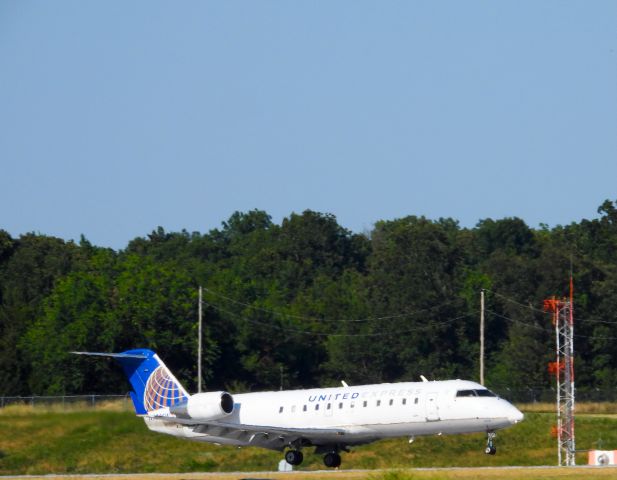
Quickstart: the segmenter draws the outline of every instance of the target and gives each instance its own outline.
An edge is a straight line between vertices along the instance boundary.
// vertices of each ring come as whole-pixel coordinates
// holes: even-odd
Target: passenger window
[[[402,400],[402,404],[405,405],[406,405],[406,398],[403,398]]]
[[[306,412],[307,410],[307,405],[303,405],[303,411]]]
[[[329,402],[327,405],[327,409],[330,410],[331,409],[331,405]]]
[[[379,400],[377,400],[376,405],[377,406],[379,407],[381,403],[381,401]]]
[[[368,402],[367,401],[363,401],[363,407],[367,407]]]
[[[342,409],[343,407],[343,403],[341,403],[343,402],[339,403],[339,409]]]
[[[350,408],[354,408],[355,407],[355,403],[352,401],[350,404]]]
[[[393,405],[394,401],[394,399],[390,399],[389,404],[391,407]]]
[[[417,396],[414,400],[414,404],[418,404],[418,400],[419,400]]]
[[[279,409],[279,413],[282,413],[284,408],[282,405]]]
[[[319,404],[317,404],[316,403],[315,408],[316,411],[319,410]]]
[[[296,409],[296,407],[294,404],[291,408],[291,413],[295,413]]]

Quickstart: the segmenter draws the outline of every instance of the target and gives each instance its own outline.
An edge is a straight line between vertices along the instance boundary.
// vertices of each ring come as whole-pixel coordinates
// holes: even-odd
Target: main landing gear
[[[290,464],[294,466],[300,465],[303,461],[303,453],[299,450],[288,450],[285,454],[285,460]]]
[[[485,450],[485,454],[490,455],[495,455],[496,453],[496,448],[494,443],[494,439],[496,435],[495,432],[488,432],[487,435],[487,444]]]
[[[296,466],[300,465],[303,461],[303,453],[299,450],[295,449],[291,449],[286,451],[284,457],[286,462],[291,465]],[[323,458],[324,465],[329,468],[338,468],[341,464],[341,457],[337,451],[328,451]]]
[[[334,452],[329,452],[324,455],[323,460],[325,466],[329,468],[336,468],[340,466],[341,464],[341,458],[339,454],[338,453],[333,451]]]

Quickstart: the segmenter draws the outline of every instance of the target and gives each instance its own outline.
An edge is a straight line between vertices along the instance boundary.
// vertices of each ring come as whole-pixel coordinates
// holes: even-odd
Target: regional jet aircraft
[[[487,432],[486,454],[495,454],[494,432],[522,421],[523,413],[476,382],[458,380],[411,382],[353,386],[343,383],[343,387],[239,394],[232,395],[224,391],[189,394],[152,350],[138,349],[119,353],[73,352],[79,354],[111,357],[120,363],[133,388],[130,393],[137,415],[143,417],[150,430],[192,440],[243,447],[256,446],[284,452],[287,463],[298,466],[303,460],[302,448],[315,447],[315,453],[324,454],[323,460],[326,467],[339,467],[341,462],[340,451],[348,451],[348,447],[372,442],[383,438],[407,436],[413,442],[414,436]]]

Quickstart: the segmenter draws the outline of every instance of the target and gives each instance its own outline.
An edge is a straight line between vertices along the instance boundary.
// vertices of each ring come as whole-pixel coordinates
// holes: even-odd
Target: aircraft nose
[[[516,424],[520,422],[524,419],[524,414],[515,407],[511,405],[511,409],[508,416],[508,420],[509,420],[511,424]]]

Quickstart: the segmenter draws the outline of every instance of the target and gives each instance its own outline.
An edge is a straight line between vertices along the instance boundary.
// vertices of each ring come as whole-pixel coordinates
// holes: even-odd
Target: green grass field
[[[42,411],[25,407],[0,409],[0,474],[107,473],[267,471],[275,470],[281,454],[255,448],[238,449],[186,441],[148,431],[143,422],[130,412],[115,409],[62,411]],[[343,468],[348,469],[382,469],[424,467],[485,467],[509,465],[556,465],[556,442],[550,433],[555,414],[527,411],[524,423],[498,433],[498,455],[484,456],[485,435],[480,434],[418,438],[411,446],[406,439],[387,440],[354,449],[350,454],[343,454]],[[577,416],[577,449],[617,449],[617,418],[605,411],[597,413],[592,408],[588,414]],[[423,472],[397,472],[389,474],[376,474],[375,480],[405,480],[418,478],[461,478]],[[300,469],[306,471],[323,469],[321,457],[305,450],[305,462]],[[587,464],[587,456],[583,451],[577,460],[577,464]]]

